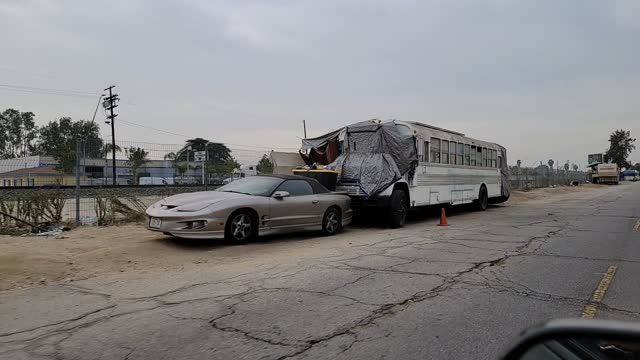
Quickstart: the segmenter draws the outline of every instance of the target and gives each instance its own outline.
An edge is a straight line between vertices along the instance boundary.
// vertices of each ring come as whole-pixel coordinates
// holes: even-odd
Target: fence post
[[[75,200],[75,223],[76,227],[80,225],[80,166],[81,144],[79,140],[76,143],[76,151],[75,162],[76,167],[75,171],[76,173]]]

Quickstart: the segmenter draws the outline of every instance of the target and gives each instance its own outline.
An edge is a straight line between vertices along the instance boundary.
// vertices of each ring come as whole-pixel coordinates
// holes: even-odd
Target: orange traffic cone
[[[444,207],[441,208],[440,223],[437,225],[440,226],[449,226],[449,224],[447,222],[446,214],[445,209]]]

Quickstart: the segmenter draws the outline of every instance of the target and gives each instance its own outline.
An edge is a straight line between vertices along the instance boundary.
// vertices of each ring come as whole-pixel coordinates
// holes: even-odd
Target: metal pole
[[[306,120],[301,121],[303,122],[304,137],[306,140],[307,136],[306,125]]]
[[[80,156],[81,152],[80,141],[76,141],[76,175],[75,198],[75,223],[76,227],[80,225]]]
[[[112,148],[112,183],[114,186],[117,185],[116,178],[116,155],[115,132],[115,118],[113,110],[114,106],[113,102],[110,107],[110,112],[111,116],[110,120],[111,122]],[[104,90],[109,90],[109,98],[113,101],[112,87],[114,87],[113,85]]]

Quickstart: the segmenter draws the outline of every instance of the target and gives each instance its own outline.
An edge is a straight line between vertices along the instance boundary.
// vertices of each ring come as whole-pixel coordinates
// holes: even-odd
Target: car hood
[[[253,195],[249,195],[236,193],[216,191],[202,191],[204,192],[185,193],[171,196],[164,199],[155,204],[154,207],[160,208],[164,210],[185,211],[197,211],[205,208],[213,204],[226,200],[241,198],[253,197]]]

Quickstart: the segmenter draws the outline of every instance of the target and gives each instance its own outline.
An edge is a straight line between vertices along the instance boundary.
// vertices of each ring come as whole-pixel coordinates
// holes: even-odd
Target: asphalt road
[[[409,359],[494,359],[523,328],[552,318],[581,317],[585,311],[596,318],[640,320],[640,231],[633,230],[640,218],[640,184],[627,184],[590,192],[567,194],[548,201],[536,201],[514,206],[495,206],[486,212],[453,211],[448,228],[434,226],[436,220],[432,214],[415,214],[408,227],[392,230],[368,226],[351,228],[336,237],[324,238],[313,235],[293,235],[269,238],[230,250],[230,263],[198,270],[108,275],[69,284],[52,285],[0,293],[0,359]],[[594,291],[608,269],[613,278],[601,304],[591,302]],[[222,251],[220,247],[202,247],[203,252]]]

